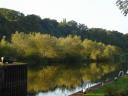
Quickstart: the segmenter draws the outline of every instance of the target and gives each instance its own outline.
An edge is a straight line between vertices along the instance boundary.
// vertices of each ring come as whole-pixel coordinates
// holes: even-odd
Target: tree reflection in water
[[[101,78],[107,76],[105,75],[115,71],[116,69],[116,64],[110,64],[112,63],[106,64],[96,63],[92,63],[90,64],[80,64],[76,66],[73,65],[69,67],[69,65],[59,64],[55,66],[54,64],[52,67],[52,65],[44,67],[41,69],[34,71],[36,70],[29,70],[28,75],[28,92],[34,93],[43,92],[48,92],[56,90],[54,89],[59,89],[63,90],[67,89],[68,90],[72,90],[79,86],[79,87],[82,86],[83,83],[88,80],[91,80],[92,82],[96,80],[100,80]]]

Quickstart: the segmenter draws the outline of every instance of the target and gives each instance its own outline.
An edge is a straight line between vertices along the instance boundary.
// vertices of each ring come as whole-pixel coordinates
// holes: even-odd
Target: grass
[[[111,83],[104,85],[104,86],[97,89],[93,91],[91,91],[84,95],[85,96],[110,96],[108,95],[104,95],[107,93],[115,94],[111,96],[126,96],[124,95],[114,95],[117,94],[125,94],[121,92],[126,92],[128,89],[128,76],[124,76],[126,77],[122,77],[116,80],[111,82]]]

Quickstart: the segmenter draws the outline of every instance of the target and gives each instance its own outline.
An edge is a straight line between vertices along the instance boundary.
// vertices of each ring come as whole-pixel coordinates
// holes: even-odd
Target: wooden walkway
[[[82,91],[81,89],[81,91],[74,93],[68,96],[83,96],[84,93]]]
[[[91,87],[86,90],[86,93],[82,93],[84,92],[82,90],[77,92],[70,95],[68,96],[83,96],[85,94],[89,92],[97,89],[98,88],[102,87],[104,85],[112,82],[112,80],[109,80],[103,83],[102,82],[97,84],[97,85]]]

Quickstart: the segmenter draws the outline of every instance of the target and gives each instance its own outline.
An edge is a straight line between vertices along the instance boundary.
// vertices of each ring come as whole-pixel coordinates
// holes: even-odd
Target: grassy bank
[[[85,96],[128,96],[128,76],[124,76],[126,77],[123,77],[111,82],[112,83],[107,84],[102,87],[99,88],[84,95]]]

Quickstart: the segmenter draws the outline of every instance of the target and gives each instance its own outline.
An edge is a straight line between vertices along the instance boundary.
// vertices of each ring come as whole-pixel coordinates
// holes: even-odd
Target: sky
[[[86,25],[90,28],[101,28],[109,30],[113,30],[118,31],[125,34],[126,33],[128,33],[128,16],[123,16],[123,15],[116,5],[116,0],[0,0],[0,8],[6,8],[11,9],[22,12],[23,13],[26,15],[33,14],[35,14],[39,16],[43,19],[44,18],[56,19],[58,21],[62,21],[65,17],[67,21],[73,20]]]

